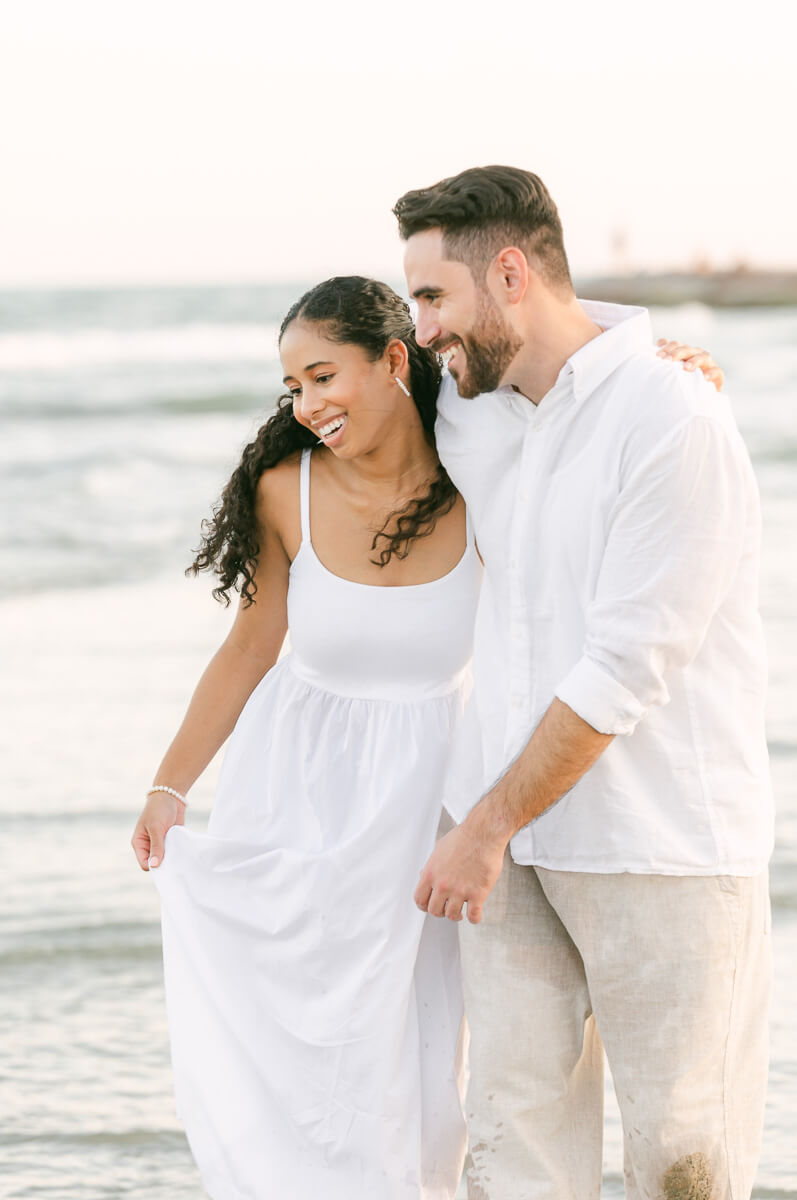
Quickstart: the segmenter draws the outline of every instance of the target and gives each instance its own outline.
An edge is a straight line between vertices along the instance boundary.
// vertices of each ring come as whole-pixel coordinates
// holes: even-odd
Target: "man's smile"
[[[449,367],[452,360],[458,352],[462,348],[462,344],[458,338],[439,347],[434,347],[441,356],[445,367]]]

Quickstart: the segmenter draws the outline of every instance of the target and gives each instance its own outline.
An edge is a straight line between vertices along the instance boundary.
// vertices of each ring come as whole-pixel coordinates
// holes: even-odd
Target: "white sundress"
[[[228,745],[207,833],[176,826],[168,832],[163,864],[153,873],[161,898],[165,979],[177,1107],[204,1185],[212,1200],[453,1200],[466,1147],[462,1102],[465,1039],[455,924],[424,916],[412,901],[418,875],[436,840],[447,765],[464,706],[481,569],[470,531],[464,556],[448,574],[430,583],[396,587],[364,585],[335,576],[317,558],[310,538],[310,451],[304,451],[300,470],[302,543],[289,573],[288,612],[291,651],[266,674],[246,703]]]

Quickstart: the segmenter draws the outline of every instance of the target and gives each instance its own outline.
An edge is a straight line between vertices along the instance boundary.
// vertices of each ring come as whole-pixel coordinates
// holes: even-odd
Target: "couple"
[[[555,205],[537,176],[511,167],[478,168],[402,198],[396,207],[417,320],[385,285],[352,277],[319,284],[292,308],[281,327],[280,351],[289,397],[242,455],[194,567],[215,566],[223,597],[236,585],[243,595],[233,629],[202,678],[132,837],[142,867],[157,867],[177,1104],[206,1188],[214,1200],[453,1200],[466,1144],[462,1112],[465,1046],[459,954],[470,1036],[467,1106],[470,1200],[588,1200],[600,1193],[603,1046],[609,1055],[623,1118],[628,1197],[749,1197],[759,1148],[765,1079],[769,941],[766,867],[773,833],[763,723],[763,654],[756,599],[759,522],[755,480],[726,403],[701,376],[656,356],[645,310],[575,301]],[[207,834],[182,829],[186,792],[233,729]],[[292,652],[276,662],[288,627]],[[476,686],[466,698],[471,651]]]

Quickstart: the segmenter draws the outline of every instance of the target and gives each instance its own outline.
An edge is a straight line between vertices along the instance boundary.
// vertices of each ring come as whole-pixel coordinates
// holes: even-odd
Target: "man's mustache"
[[[427,346],[435,353],[440,354],[445,350],[453,349],[455,346],[464,345],[461,339],[457,338],[452,341],[446,338],[440,338]]]

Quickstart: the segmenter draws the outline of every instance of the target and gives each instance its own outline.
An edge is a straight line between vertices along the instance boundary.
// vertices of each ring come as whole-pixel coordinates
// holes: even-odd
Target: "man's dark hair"
[[[393,210],[398,220],[401,237],[406,240],[415,234],[433,228],[441,228],[445,257],[463,262],[468,266],[477,282],[483,282],[487,269],[502,248],[514,245],[523,250],[548,286],[556,290],[573,291],[559,215],[555,204],[541,179],[531,172],[508,166],[488,166],[469,169],[426,188],[408,192],[399,199]]]

